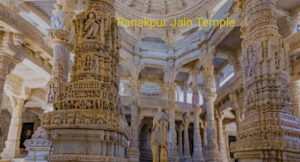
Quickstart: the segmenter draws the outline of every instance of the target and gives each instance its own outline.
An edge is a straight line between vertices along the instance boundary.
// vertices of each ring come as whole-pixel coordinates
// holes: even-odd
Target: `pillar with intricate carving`
[[[239,129],[237,138],[237,142],[232,145],[232,149],[235,153],[235,157],[240,161],[298,161],[300,158],[300,151],[296,146],[300,146],[300,123],[298,118],[292,114],[290,94],[287,87],[290,77],[290,65],[288,51],[285,41],[278,32],[275,2],[277,0],[244,0],[239,2],[240,10],[246,13],[246,26],[242,28],[242,35],[244,39],[242,43],[243,86],[245,95],[243,108],[245,112],[244,118],[239,125]]]
[[[9,128],[7,140],[5,142],[5,147],[2,153],[1,154],[2,159],[9,159],[18,158],[20,155],[20,140],[22,125],[22,119],[24,103],[24,99],[22,99],[14,97],[12,105],[13,105],[13,110]]]
[[[216,88],[215,78],[214,71],[213,58],[215,54],[215,49],[213,46],[204,57],[205,57],[202,61],[204,71],[203,72],[205,78],[204,83],[204,89],[203,93],[206,106],[206,132],[207,144],[205,152],[205,160],[211,162],[222,161],[220,153],[218,149],[216,132],[215,111],[214,103],[217,97]]]
[[[139,141],[138,143],[139,137],[139,128],[139,111],[136,102],[134,102],[131,107],[131,124],[130,128],[131,134],[129,147],[126,156],[129,162],[139,162],[140,153],[139,148]]]
[[[56,4],[56,8],[53,12],[53,15],[51,19],[51,28],[48,32],[49,38],[51,39],[51,43],[53,48],[53,61],[52,76],[48,84],[48,91],[47,102],[48,104],[52,104],[55,102],[60,91],[63,87],[68,81],[68,70],[69,54],[71,49],[70,40],[69,41],[70,34],[66,27],[68,27],[67,23],[70,19],[71,20],[70,16],[66,17],[67,13],[63,11],[63,4],[58,3]],[[70,18],[67,21],[66,18]]]
[[[129,128],[125,117],[121,108],[118,92],[118,86],[119,80],[118,76],[119,50],[119,32],[115,15],[113,2],[105,0],[86,0],[84,4],[85,5],[83,11],[77,15],[74,21],[75,28],[74,41],[74,51],[75,55],[74,62],[72,69],[71,81],[65,85],[54,104],[54,111],[42,115],[42,127],[45,128],[50,135],[50,139],[53,144],[53,148],[48,158],[49,161],[103,161],[126,161],[125,151],[128,146],[129,132]]]

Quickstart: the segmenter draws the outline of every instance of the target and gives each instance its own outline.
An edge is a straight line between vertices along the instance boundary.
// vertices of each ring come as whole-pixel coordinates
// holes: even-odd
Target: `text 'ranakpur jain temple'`
[[[168,162],[229,162],[233,161],[250,162],[300,162],[300,0],[0,0],[0,93],[1,97],[0,132],[0,142],[1,162],[17,162],[21,161],[36,162],[139,162]],[[129,20],[146,18],[159,20],[164,19],[169,20],[186,18],[196,20],[197,16],[206,19],[231,19],[236,21],[236,27],[199,27],[197,23],[190,27],[172,27],[168,26],[157,28],[118,26],[117,17],[122,17]]]

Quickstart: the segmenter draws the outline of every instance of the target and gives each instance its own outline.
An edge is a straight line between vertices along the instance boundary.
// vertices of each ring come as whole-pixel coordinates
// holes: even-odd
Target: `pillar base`
[[[19,145],[20,145],[19,143],[21,142],[17,141],[5,141],[5,147],[2,153],[1,152],[1,156],[2,160],[10,160],[16,158],[18,158],[20,155],[20,150]]]
[[[175,149],[169,149],[168,152],[169,162],[179,162],[180,160],[180,156],[177,150]]]
[[[205,161],[208,162],[223,162],[221,158],[220,152],[216,149],[207,149],[206,152],[205,157]]]
[[[182,156],[184,157],[180,160],[183,162],[192,162],[191,156]]]
[[[107,162],[127,162],[125,155],[125,150],[127,142],[122,134],[116,132],[112,132],[104,130],[97,130],[75,129],[53,129],[49,131],[50,135],[50,139],[53,144],[52,146],[53,150],[48,157],[49,162],[67,162],[71,161],[84,162],[100,161]]]
[[[192,158],[193,162],[205,162],[205,158],[204,158],[203,154],[199,153],[193,153],[193,157]]]
[[[128,161],[129,162],[139,162],[140,152],[139,153],[139,148],[137,147],[129,147],[126,157]]]

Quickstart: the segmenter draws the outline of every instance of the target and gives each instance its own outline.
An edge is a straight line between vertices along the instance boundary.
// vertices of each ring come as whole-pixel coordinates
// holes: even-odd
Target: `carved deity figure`
[[[48,103],[54,103],[54,102],[56,99],[56,93],[57,93],[55,85],[53,82],[50,82],[49,87],[48,99]]]
[[[247,62],[248,66],[246,67],[248,67],[247,71],[247,75],[248,77],[252,77],[255,72],[256,61],[255,56],[255,52],[252,46],[249,46],[247,50]]]
[[[64,19],[63,14],[62,7],[59,3],[58,5],[57,3],[56,8],[53,12],[53,16],[51,18],[51,28],[54,29],[64,29]]]
[[[85,23],[84,32],[86,32],[84,36],[84,39],[95,39],[99,31],[100,25],[99,27],[99,23],[96,17],[95,13],[91,12],[88,14],[88,18]]]
[[[168,161],[168,157],[167,153],[169,140],[168,139],[168,123],[167,119],[166,114],[162,112],[159,110],[158,114],[154,117],[153,122],[153,124],[151,136],[151,147],[153,158],[153,162],[158,162],[158,161],[162,162],[166,162]]]

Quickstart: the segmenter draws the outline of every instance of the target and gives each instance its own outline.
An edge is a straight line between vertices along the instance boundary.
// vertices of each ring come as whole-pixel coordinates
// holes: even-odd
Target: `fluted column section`
[[[18,158],[20,155],[20,138],[22,127],[22,117],[23,113],[24,101],[23,99],[16,98],[15,97],[12,105],[14,106],[10,123],[8,135],[7,139],[5,143],[5,147],[1,155],[2,159],[11,159]]]
[[[206,130],[207,136],[206,134],[207,140],[207,145],[205,153],[205,158],[207,162],[210,162],[221,161],[221,158],[220,153],[218,149],[216,131],[215,113],[214,103],[217,97],[216,90],[216,86],[214,72],[214,67],[212,63],[213,57],[215,53],[215,48],[211,48],[203,60],[204,72],[205,81],[204,82],[204,96],[206,107],[206,115],[207,125]]]

